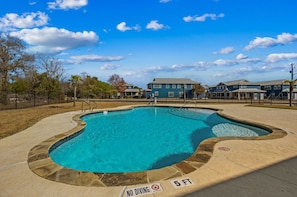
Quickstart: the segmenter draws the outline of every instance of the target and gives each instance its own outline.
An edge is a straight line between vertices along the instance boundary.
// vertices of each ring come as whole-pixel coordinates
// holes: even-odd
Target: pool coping
[[[77,123],[76,127],[66,132],[54,136],[33,147],[29,152],[27,160],[30,170],[39,176],[48,180],[78,186],[101,187],[120,186],[124,186],[142,184],[152,183],[157,181],[166,180],[183,176],[183,175],[191,173],[198,169],[208,162],[212,156],[214,151],[214,146],[219,142],[229,140],[265,140],[281,138],[287,135],[285,131],[281,129],[267,125],[239,119],[228,115],[224,114],[222,110],[214,108],[209,108],[197,107],[199,108],[216,110],[219,115],[237,122],[243,123],[263,128],[272,132],[268,135],[255,137],[219,137],[206,139],[199,145],[194,153],[188,158],[176,164],[158,169],[150,170],[139,172],[117,173],[98,173],[79,171],[66,168],[53,162],[48,153],[53,145],[64,140],[67,140],[75,135],[79,134],[83,130],[86,125],[80,118],[85,115],[95,113],[101,113],[108,110],[104,109],[91,112],[85,112],[74,116],[73,120]],[[136,105],[128,107],[124,109],[107,109],[111,111],[128,110],[137,107],[146,106],[148,105]],[[192,109],[196,107],[188,107]],[[160,107],[164,105],[159,105],[157,106]]]

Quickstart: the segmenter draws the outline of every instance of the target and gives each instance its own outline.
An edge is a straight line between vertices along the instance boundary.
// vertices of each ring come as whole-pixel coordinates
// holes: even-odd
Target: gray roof
[[[247,88],[245,89],[237,89],[230,92],[236,93],[234,92],[243,93],[264,93],[268,91],[262,90],[261,90],[253,88],[251,89],[252,88]]]
[[[247,80],[243,79],[239,80],[231,81],[224,82],[220,82],[228,86],[241,85],[260,85],[260,83],[251,82]]]
[[[139,92],[139,89],[126,89],[125,92],[137,92],[135,93]]]
[[[259,84],[263,85],[261,86],[268,85],[280,85],[287,84],[289,83],[284,83],[285,80],[284,79],[282,80],[275,80],[269,81],[259,82]]]
[[[187,78],[154,78],[154,80],[148,84],[200,84],[200,83]]]

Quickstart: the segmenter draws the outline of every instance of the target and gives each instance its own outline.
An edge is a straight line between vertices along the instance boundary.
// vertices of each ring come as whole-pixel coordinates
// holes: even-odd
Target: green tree
[[[18,76],[15,76],[14,80],[10,85],[10,92],[19,93],[24,93],[28,92],[29,87],[27,82],[25,78],[22,78]]]
[[[29,54],[25,52],[26,47],[25,46],[20,39],[6,35],[1,34],[3,35],[0,35],[0,76],[1,80],[0,84],[1,94],[1,103],[6,104],[7,104],[8,100],[9,86],[9,82],[17,75],[22,73],[30,63],[34,62],[34,56]]]
[[[14,97],[15,101],[15,109],[19,108],[18,107],[18,103],[20,99],[20,98],[19,94],[23,94],[28,92],[29,87],[26,79],[24,78],[18,77],[20,76],[15,76],[12,83],[10,83],[10,90],[11,94],[13,91],[15,95]],[[21,97],[21,100],[25,98],[23,97]]]
[[[39,54],[37,57],[38,66],[40,70],[45,71],[41,74],[42,86],[43,91],[45,91],[47,96],[48,102],[49,104],[50,99],[54,99],[58,97],[60,95],[61,91],[61,84],[60,82],[62,78],[64,73],[64,68],[63,70],[62,64],[59,60],[51,56],[43,55]]]
[[[83,80],[81,87],[83,95],[83,97],[92,98],[96,97],[99,91],[99,89],[96,85],[98,81],[97,77],[92,77],[88,75],[84,77]]]
[[[38,92],[47,96],[47,101],[49,105],[51,99],[56,99],[60,93],[61,91],[60,81],[56,78],[52,78],[45,72],[40,75],[40,85],[38,88]]]
[[[116,96],[117,92],[118,91],[114,88],[115,87],[107,83],[100,81],[98,81],[97,84],[97,86],[100,91],[98,96],[100,96],[102,98],[108,98]]]

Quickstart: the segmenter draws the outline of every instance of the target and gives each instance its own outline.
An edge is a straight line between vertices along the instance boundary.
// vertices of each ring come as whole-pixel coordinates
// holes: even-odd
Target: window
[[[162,88],[162,85],[160,84],[154,84],[153,87],[156,88]]]
[[[169,89],[170,87],[170,85],[168,84],[166,84],[166,88]]]
[[[176,86],[178,87],[176,88],[181,89],[181,85],[180,84]]]
[[[174,92],[168,92],[168,97],[170,98],[174,97]]]
[[[179,92],[179,98],[182,98],[184,94],[182,93],[184,92]]]
[[[226,89],[225,88],[225,86],[223,85],[221,85],[217,87],[217,89],[222,90]]]
[[[274,85],[274,88],[272,89],[277,90],[281,90],[281,85]]]
[[[175,89],[176,87],[176,85],[172,85],[172,88]]]
[[[155,91],[155,95],[153,96],[158,97],[159,96],[159,92],[157,91]]]

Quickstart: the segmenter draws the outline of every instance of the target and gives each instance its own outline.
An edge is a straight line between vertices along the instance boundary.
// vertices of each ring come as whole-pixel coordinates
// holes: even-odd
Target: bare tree
[[[57,91],[61,91],[61,87],[60,82],[63,76],[64,72],[61,62],[57,59],[53,57],[39,54],[37,57],[37,61],[39,68],[39,69],[45,71],[42,73],[43,83],[43,87],[47,94],[48,100],[49,103],[50,98],[53,97],[53,94],[59,92]]]
[[[198,99],[198,96],[204,93],[205,93],[205,88],[200,84],[195,84],[193,88],[193,90],[195,93]]]
[[[65,71],[63,67],[62,68],[62,63],[57,58],[50,56],[40,54],[38,55],[37,56],[37,60],[39,68],[40,69],[47,73],[47,76],[50,78],[54,78],[58,80],[62,80],[61,79]]]
[[[122,78],[118,75],[117,74],[113,74],[108,80],[108,81],[120,94],[121,96],[121,98],[126,89],[125,85],[126,83],[123,78]]]
[[[1,103],[6,104],[7,104],[9,81],[13,79],[16,76],[23,72],[28,64],[34,62],[34,56],[30,55],[25,52],[25,46],[20,39],[6,35],[0,35],[0,74],[1,82],[0,80],[1,99]]]

